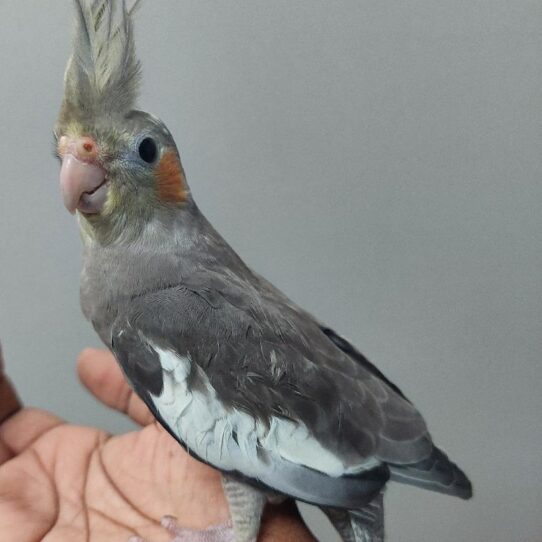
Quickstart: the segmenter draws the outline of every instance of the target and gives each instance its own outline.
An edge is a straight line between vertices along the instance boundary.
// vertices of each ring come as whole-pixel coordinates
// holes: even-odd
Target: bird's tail
[[[395,481],[450,495],[456,496],[464,499],[468,499],[472,497],[472,487],[471,483],[463,471],[455,464],[451,461],[443,451],[434,446],[431,456],[417,463],[405,465],[400,465],[388,464],[391,474],[390,478]]]
[[[344,542],[384,542],[384,523],[383,492],[381,491],[371,502],[356,510],[347,510],[328,508],[321,508],[328,517]]]

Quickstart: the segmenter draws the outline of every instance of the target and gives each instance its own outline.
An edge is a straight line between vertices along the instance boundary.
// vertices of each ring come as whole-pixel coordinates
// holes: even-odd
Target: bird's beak
[[[63,136],[59,139],[58,152],[62,160],[62,165],[60,175],[60,187],[65,207],[73,214],[77,209],[86,214],[95,214],[101,211],[106,201],[108,189],[105,171],[98,162],[98,145],[91,137],[83,137],[71,138]]]

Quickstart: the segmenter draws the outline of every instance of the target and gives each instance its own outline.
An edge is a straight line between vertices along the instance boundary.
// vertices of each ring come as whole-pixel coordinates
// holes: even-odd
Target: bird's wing
[[[236,471],[269,487],[311,502],[349,506],[379,489],[388,476],[386,463],[407,464],[422,460],[430,454],[432,446],[425,424],[417,411],[381,374],[348,355],[312,317],[272,290],[227,275],[206,271],[187,280],[181,285],[133,299],[121,313],[113,329],[112,348],[131,383],[171,433],[201,459],[223,470]],[[329,479],[338,484],[334,495],[330,494]]]

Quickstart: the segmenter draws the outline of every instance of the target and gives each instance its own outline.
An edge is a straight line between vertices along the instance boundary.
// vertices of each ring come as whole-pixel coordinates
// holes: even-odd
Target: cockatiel
[[[55,134],[61,166],[60,183],[65,206],[78,217],[84,248],[81,294],[83,312],[115,356],[133,388],[172,436],[193,455],[223,472],[223,488],[230,507],[233,533],[218,529],[209,538],[250,542],[257,537],[262,510],[269,496],[282,496],[316,504],[326,513],[346,542],[375,542],[383,540],[383,489],[389,479],[464,498],[471,498],[471,484],[465,475],[432,441],[422,417],[405,395],[350,343],[288,299],[270,283],[249,269],[200,212],[191,194],[173,137],[160,119],[135,108],[141,69],[135,54],[130,8],[118,0],[76,0],[76,29],[73,52],[65,76],[65,92]]]

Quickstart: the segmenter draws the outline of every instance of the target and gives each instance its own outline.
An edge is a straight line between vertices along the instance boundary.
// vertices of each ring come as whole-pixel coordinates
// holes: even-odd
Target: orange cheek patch
[[[186,201],[188,194],[184,174],[182,170],[178,159],[174,151],[167,151],[162,157],[155,170],[157,182],[157,188],[158,196],[162,201],[167,202],[180,203]]]

